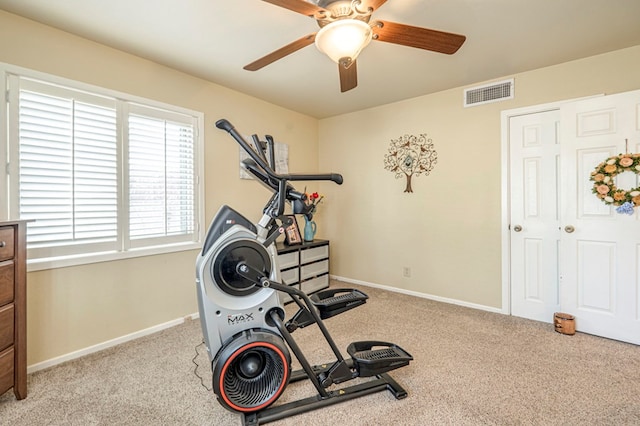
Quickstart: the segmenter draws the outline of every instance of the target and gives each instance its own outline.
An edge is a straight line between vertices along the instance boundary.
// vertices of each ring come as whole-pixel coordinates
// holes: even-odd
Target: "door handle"
[[[521,225],[515,225],[513,228],[514,231],[517,232],[521,232],[523,228],[522,227]]]
[[[576,230],[575,229],[573,226],[569,225],[566,225],[568,226],[565,226],[564,230],[566,230],[564,231],[568,233],[572,233]]]

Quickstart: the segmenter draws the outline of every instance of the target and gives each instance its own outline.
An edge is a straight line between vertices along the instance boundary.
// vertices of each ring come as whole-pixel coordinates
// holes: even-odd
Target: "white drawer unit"
[[[282,282],[287,285],[294,286],[308,294],[321,290],[329,286],[329,241],[325,240],[315,240],[312,242],[305,242],[301,244],[288,246],[282,243],[277,243],[278,261],[280,268]],[[292,300],[288,295],[282,294],[280,299],[285,303]]]

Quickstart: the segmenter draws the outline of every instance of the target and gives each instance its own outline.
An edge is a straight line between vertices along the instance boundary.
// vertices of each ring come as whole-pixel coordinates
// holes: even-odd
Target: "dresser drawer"
[[[9,389],[14,386],[14,351],[13,346],[3,352],[0,350],[0,395]]]
[[[294,269],[284,270],[286,271],[281,271],[281,278],[284,283],[288,285],[291,284],[295,283],[299,281],[299,269],[297,268],[292,268]]]
[[[0,261],[14,258],[14,227],[0,227]]]
[[[328,259],[323,261],[317,262],[305,265],[301,267],[301,280],[303,280],[325,273],[329,272],[329,263]]]
[[[298,251],[278,255],[278,263],[281,270],[289,268],[298,265]]]
[[[330,275],[326,274],[321,276],[301,283],[301,290],[308,294],[329,287],[329,276]]]
[[[14,340],[14,305],[10,304],[0,308],[0,351],[2,351],[13,344]]]
[[[7,261],[3,262],[0,262],[0,307],[4,305],[13,301],[14,295],[14,265],[13,261]]]
[[[316,247],[304,250],[301,251],[301,256],[300,263],[302,264],[312,262],[317,260],[324,259],[329,257],[329,247],[327,244],[322,246]]]

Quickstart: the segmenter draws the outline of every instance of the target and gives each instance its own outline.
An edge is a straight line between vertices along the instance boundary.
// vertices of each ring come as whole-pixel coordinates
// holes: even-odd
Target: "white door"
[[[561,107],[561,220],[562,234],[560,248],[560,301],[562,311],[576,316],[576,327],[579,331],[633,343],[640,345],[640,218],[637,207],[634,215],[618,214],[615,207],[606,205],[591,192],[593,184],[589,179],[594,168],[609,157],[623,153],[640,153],[640,90],[617,95],[612,95],[566,104]],[[617,177],[616,187],[626,190],[640,186],[637,175],[632,172],[624,172]]]
[[[558,171],[560,151],[559,134],[560,114],[559,109],[511,117],[508,123],[509,131],[510,183],[511,204],[510,220],[511,234],[511,260],[510,275],[511,315],[547,322],[552,322],[554,312],[559,311],[558,262],[558,246],[560,237],[559,224],[558,187]]]

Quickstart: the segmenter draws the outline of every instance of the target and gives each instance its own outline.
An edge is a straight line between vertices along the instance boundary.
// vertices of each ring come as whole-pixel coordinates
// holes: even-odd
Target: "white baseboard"
[[[129,334],[113,339],[76,351],[47,360],[28,366],[27,371],[28,374],[47,368],[75,359],[130,341],[170,328],[181,324],[188,320],[194,320],[199,318],[199,313],[194,313],[183,317],[160,324]]]
[[[461,306],[496,313],[504,314],[503,310],[499,308],[448,298],[409,290],[358,280],[332,275],[329,278],[339,281],[356,284],[369,287],[382,289],[388,291],[413,296],[427,299]]]

